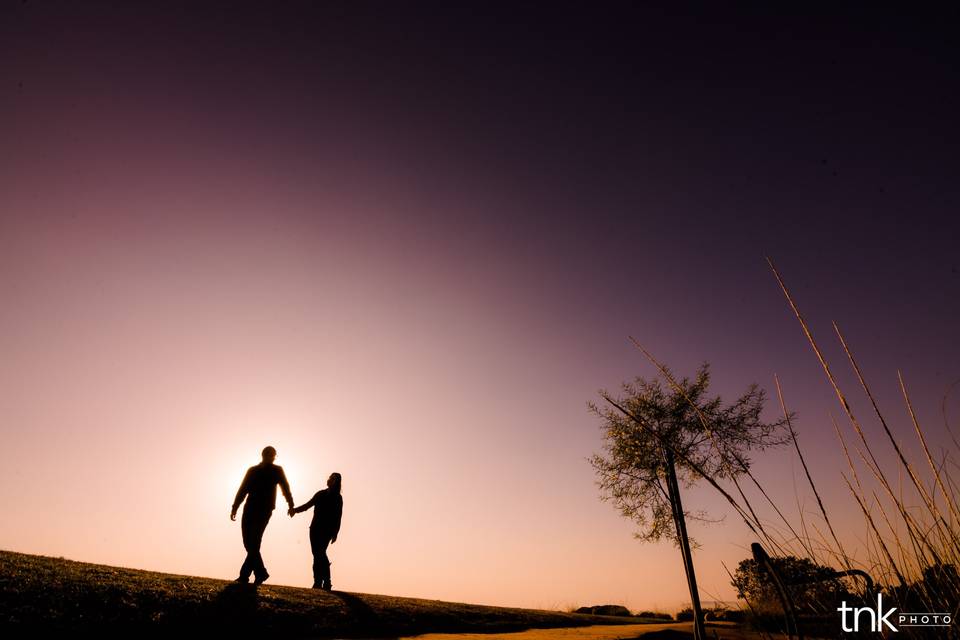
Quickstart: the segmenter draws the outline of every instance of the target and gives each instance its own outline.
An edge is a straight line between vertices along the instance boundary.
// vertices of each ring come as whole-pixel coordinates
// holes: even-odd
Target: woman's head
[[[327,487],[333,490],[337,493],[341,493],[341,482],[342,478],[340,473],[335,472],[331,473],[327,481]]]

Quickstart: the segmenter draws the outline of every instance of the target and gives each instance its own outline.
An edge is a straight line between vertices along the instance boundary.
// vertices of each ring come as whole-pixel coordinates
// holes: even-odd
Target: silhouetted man
[[[264,582],[269,576],[265,568],[260,551],[263,535],[276,504],[276,486],[280,486],[289,507],[288,512],[293,509],[294,503],[288,483],[282,468],[273,464],[277,454],[273,446],[268,446],[262,450],[262,462],[248,469],[235,498],[231,512],[231,520],[235,521],[239,505],[247,498],[241,521],[243,541],[247,554],[236,582],[247,583],[252,572],[255,578],[254,584],[258,585]]]

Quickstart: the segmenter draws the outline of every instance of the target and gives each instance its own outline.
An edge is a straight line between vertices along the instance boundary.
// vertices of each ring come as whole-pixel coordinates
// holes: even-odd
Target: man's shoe
[[[326,591],[332,591],[332,583],[328,582],[327,582],[323,584],[321,588]]]
[[[249,582],[249,578],[241,576],[235,579],[234,582],[240,584],[248,584]]]
[[[264,573],[264,574],[256,576],[254,581],[254,585],[259,585],[266,581],[269,577],[269,573]]]

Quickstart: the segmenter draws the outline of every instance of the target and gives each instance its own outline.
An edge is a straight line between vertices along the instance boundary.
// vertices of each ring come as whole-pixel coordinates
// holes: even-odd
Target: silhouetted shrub
[[[621,605],[609,605],[602,605],[593,607],[594,611],[592,612],[596,615],[615,616],[628,617],[632,615],[630,611],[625,607]]]
[[[832,567],[820,565],[808,559],[794,556],[770,558],[773,564],[783,580],[795,607],[802,613],[813,613],[834,612],[840,600],[852,600],[853,596],[841,579],[832,577],[835,571]],[[781,610],[780,601],[772,580],[763,568],[759,566],[752,557],[740,562],[731,583],[737,590],[738,597],[749,602],[754,609],[762,613],[767,613]]]
[[[636,617],[648,618],[666,620],[673,620],[671,614],[663,612],[642,611],[634,615],[638,616]]]

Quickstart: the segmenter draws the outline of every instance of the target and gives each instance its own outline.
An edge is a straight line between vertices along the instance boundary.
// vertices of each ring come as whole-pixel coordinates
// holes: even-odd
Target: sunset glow
[[[32,2],[6,9],[0,23],[0,195],[0,428],[5,449],[0,474],[0,549],[232,580],[243,557],[240,528],[228,515],[243,473],[273,444],[299,505],[324,486],[331,471],[343,474],[343,527],[330,551],[338,589],[544,609],[619,602],[635,609],[675,611],[690,599],[675,546],[634,541],[632,525],[601,500],[587,458],[601,447],[599,424],[585,409],[600,389],[657,372],[627,340],[635,337],[681,375],[711,362],[716,392],[731,398],[753,381],[770,391],[769,414],[778,415],[772,376],[778,374],[813,472],[853,548],[866,532],[838,472],[845,463],[830,420],[842,412],[765,261],[774,257],[843,383],[858,388],[829,322],[837,320],[910,451],[917,451],[896,378],[901,369],[934,447],[949,445],[940,410],[948,385],[960,376],[957,142],[957,95],[938,88],[944,62],[906,36],[878,50],[866,26],[846,48],[814,17],[794,16],[777,24],[798,37],[788,46],[766,31],[764,56],[712,24],[657,10],[587,20],[441,11],[437,31],[390,7],[342,15],[340,5],[178,12]],[[704,599],[734,600],[728,568],[749,555],[750,532],[707,487],[696,486],[684,500],[727,521],[691,530]],[[309,514],[288,518],[281,499],[263,538],[271,584],[310,586]],[[787,450],[756,455],[755,470],[782,504],[815,510],[800,468]],[[879,429],[867,399],[852,394],[867,429]],[[960,412],[957,392],[943,402],[952,425]],[[817,73],[801,73],[799,59],[816,55]],[[664,23],[692,31],[676,41]],[[882,140],[869,119],[884,120]]]

